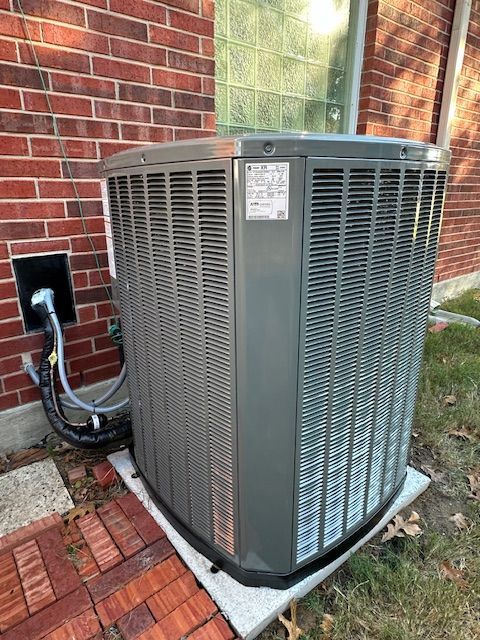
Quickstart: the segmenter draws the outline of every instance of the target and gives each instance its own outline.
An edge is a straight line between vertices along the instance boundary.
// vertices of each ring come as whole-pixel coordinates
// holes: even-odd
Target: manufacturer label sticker
[[[288,220],[289,166],[288,162],[282,163],[247,163],[245,169],[246,175],[245,179],[246,185],[246,220]]]

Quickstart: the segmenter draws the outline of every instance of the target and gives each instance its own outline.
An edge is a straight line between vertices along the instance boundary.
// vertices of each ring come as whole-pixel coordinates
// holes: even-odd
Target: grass
[[[427,335],[424,360],[415,415],[412,457],[416,468],[426,465],[438,473],[428,490],[412,506],[422,517],[423,534],[417,538],[398,538],[382,544],[378,536],[356,554],[326,582],[303,599],[298,608],[298,623],[305,631],[304,640],[467,640],[480,639],[480,503],[469,499],[468,473],[480,469],[480,330],[461,325],[451,325],[442,332]],[[477,292],[470,291],[442,306],[447,310],[480,318],[480,297]],[[462,572],[467,584],[463,586],[445,578],[440,569],[445,560]],[[462,512],[472,523],[468,531],[458,532],[448,518],[455,512]],[[282,627],[276,622],[261,636],[262,640],[272,640],[285,637]],[[325,634],[321,627],[324,613],[333,617],[333,627]],[[451,430],[466,429],[471,438],[465,440],[448,434]],[[445,396],[456,396],[453,406],[444,402]]]

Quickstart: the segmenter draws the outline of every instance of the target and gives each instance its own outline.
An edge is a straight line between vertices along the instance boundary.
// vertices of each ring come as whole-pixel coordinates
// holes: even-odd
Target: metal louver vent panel
[[[304,289],[300,313],[304,327],[301,333],[299,391],[299,451],[297,463],[298,495],[296,505],[296,563],[301,563],[321,554],[347,537],[381,507],[402,481],[406,470],[409,442],[440,223],[446,176],[444,171],[417,168],[407,163],[312,159],[307,162],[304,242]]]
[[[181,167],[168,165],[109,178],[109,192],[123,322],[133,425],[137,460],[143,472],[162,500],[183,522],[207,541],[233,556],[237,553],[236,514],[237,507],[234,387],[235,364],[233,338],[233,254],[230,182],[230,162],[210,161]]]

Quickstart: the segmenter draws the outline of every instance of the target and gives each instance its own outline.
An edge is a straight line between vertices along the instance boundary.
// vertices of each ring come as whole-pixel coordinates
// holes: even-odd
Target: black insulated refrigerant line
[[[54,386],[56,360],[50,356],[56,353],[55,344],[55,331],[45,304],[41,302],[31,306],[41,319],[45,339],[38,371],[39,381],[39,388],[42,404],[47,417],[54,431],[66,442],[80,449],[94,449],[107,447],[115,443],[127,440],[131,437],[131,423],[128,416],[115,417],[109,420],[103,415],[90,416],[86,423],[78,424],[73,424],[68,421],[61,407],[61,403]]]

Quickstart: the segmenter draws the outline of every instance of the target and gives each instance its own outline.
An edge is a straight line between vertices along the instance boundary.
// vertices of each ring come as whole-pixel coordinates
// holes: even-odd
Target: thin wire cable
[[[108,286],[104,279],[96,248],[93,240],[88,230],[82,204],[75,180],[72,172],[70,163],[58,126],[57,117],[52,107],[48,89],[45,82],[44,76],[30,32],[27,20],[22,5],[21,0],[16,0],[22,19],[25,35],[29,42],[32,53],[46,99],[47,105],[52,119],[54,134],[59,144],[68,175],[72,185],[79,210],[83,231],[90,244],[100,278],[110,303],[113,317],[116,323],[117,320],[115,306]]]

